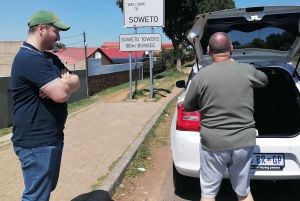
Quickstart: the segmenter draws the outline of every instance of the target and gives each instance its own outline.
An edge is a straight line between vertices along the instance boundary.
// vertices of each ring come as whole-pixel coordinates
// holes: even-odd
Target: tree
[[[181,71],[180,47],[180,45],[186,40],[188,31],[191,29],[194,24],[194,21],[197,15],[200,4],[202,0],[188,0],[184,1],[180,0],[165,0],[165,26],[163,27],[163,31],[167,37],[171,40],[176,54],[176,61],[177,71]]]
[[[65,44],[60,42],[56,42],[55,45],[58,49],[59,48],[66,49],[66,45]]]
[[[229,9],[235,8],[235,2],[232,0],[202,0],[202,2],[200,6],[199,11],[198,13],[201,14],[216,11],[220,10]]]
[[[290,47],[291,45],[294,41],[296,36],[286,31],[285,30],[282,34],[276,33],[278,34],[270,34],[266,39],[267,48],[272,49],[280,50],[284,50],[287,51]]]
[[[254,38],[252,41],[251,47],[254,48],[265,48],[266,46],[265,41],[259,38]]]
[[[235,49],[237,49],[241,48],[241,43],[238,41],[233,41],[232,44]]]

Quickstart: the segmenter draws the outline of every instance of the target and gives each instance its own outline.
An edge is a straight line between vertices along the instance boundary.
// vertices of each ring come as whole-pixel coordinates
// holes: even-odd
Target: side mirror
[[[185,88],[185,80],[180,80],[176,81],[176,87],[181,88]]]

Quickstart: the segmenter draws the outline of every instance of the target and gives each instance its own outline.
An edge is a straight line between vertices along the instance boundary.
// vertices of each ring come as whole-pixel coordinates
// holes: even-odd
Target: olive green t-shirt
[[[193,78],[187,90],[184,102],[184,107],[186,111],[200,111],[201,126],[200,131],[202,149],[210,151],[218,151],[231,150],[256,145],[256,138],[255,123],[253,115],[254,111],[253,87],[264,87],[268,82],[267,76],[262,72],[250,65],[228,60],[226,61],[214,63],[200,70]]]

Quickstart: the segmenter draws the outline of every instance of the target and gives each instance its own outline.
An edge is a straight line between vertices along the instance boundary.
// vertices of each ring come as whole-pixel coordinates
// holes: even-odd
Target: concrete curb
[[[135,157],[140,146],[144,140],[146,136],[170,102],[177,99],[176,98],[184,91],[180,90],[170,101],[163,104],[147,124],[140,134],[131,145],[127,151],[111,172],[109,173],[107,178],[105,179],[103,183],[97,190],[93,191],[91,195],[88,200],[89,201],[111,201],[111,197],[113,197],[117,187],[121,182],[124,177],[127,168],[133,160]]]

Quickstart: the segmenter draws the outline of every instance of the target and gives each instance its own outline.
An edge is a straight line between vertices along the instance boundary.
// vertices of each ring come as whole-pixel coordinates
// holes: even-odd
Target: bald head
[[[217,32],[211,36],[208,45],[208,51],[210,56],[215,60],[215,58],[221,57],[222,59],[226,60],[230,58],[233,47],[232,48],[230,37],[225,33],[221,32]]]

